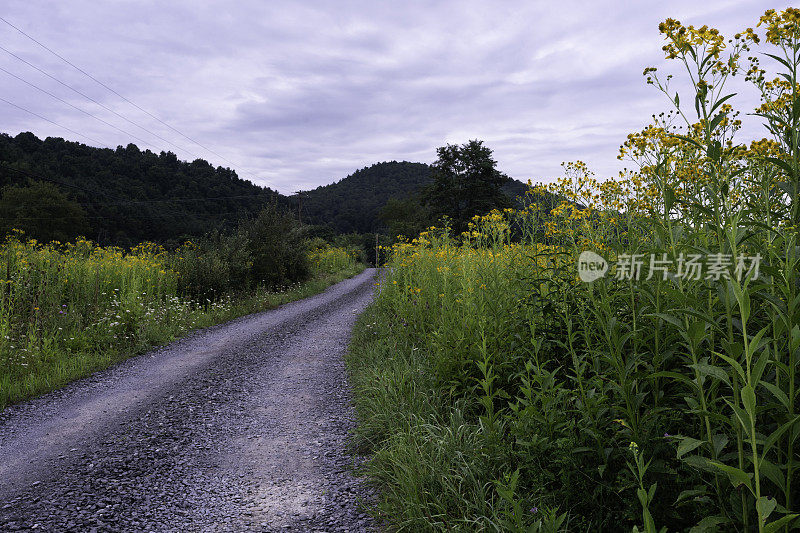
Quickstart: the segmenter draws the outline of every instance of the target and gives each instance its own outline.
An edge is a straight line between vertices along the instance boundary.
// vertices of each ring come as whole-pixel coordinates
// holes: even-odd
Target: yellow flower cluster
[[[766,27],[766,40],[772,44],[780,46],[791,43],[793,41],[800,40],[800,9],[791,7],[779,12],[773,9],[767,10],[758,23],[759,27],[763,25]]]
[[[721,53],[725,48],[725,40],[718,30],[705,25],[699,28],[692,26],[685,26],[675,19],[669,18],[659,25],[659,31],[666,36],[668,42],[663,48],[668,59],[673,59],[694,51],[699,47],[703,47],[708,55],[718,60]]]

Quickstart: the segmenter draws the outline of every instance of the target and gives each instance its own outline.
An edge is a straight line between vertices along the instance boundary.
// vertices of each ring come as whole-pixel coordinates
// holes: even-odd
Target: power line
[[[0,49],[13,57],[74,92],[120,118],[179,150],[183,151],[196,158],[202,157],[187,149],[175,144],[163,137],[128,118],[77,89],[61,80],[16,54],[1,46]]]
[[[240,167],[248,174],[256,179],[261,179],[249,172],[241,166],[233,162],[200,143],[138,105],[118,92],[68,60],[4,18],[0,16],[0,20],[53,55],[72,67],[134,107],[183,137],[230,164],[235,167]],[[269,180],[263,180],[269,182]]]
[[[89,140],[97,145],[109,147],[106,143],[96,140],[51,120],[25,108],[11,102],[1,97],[0,96],[0,101],[4,102],[9,105],[37,117],[61,128],[74,134]]]
[[[159,149],[156,146],[116,126],[77,106],[40,87],[1,67],[0,70],[33,88],[36,89],[45,94],[100,122],[115,129],[120,132],[156,149]]]

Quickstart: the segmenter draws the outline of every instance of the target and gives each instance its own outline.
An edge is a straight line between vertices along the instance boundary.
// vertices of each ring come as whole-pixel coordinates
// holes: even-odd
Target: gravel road
[[[350,404],[343,359],[354,320],[372,299],[374,268],[333,286],[322,294],[200,331],[165,347],[134,358],[50,394],[0,412],[0,532],[32,529],[48,531],[367,531],[373,527],[358,502],[369,502],[368,490],[350,472],[355,459],[346,452],[346,443],[355,418]]]

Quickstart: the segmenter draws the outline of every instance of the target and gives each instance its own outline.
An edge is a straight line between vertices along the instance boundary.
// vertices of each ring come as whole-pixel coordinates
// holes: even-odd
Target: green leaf
[[[718,471],[713,463],[708,458],[696,455],[691,455],[693,456],[688,456],[682,459],[683,462],[688,465],[697,469],[713,473]]]
[[[788,195],[793,195],[794,189],[793,183],[781,181],[776,183],[777,187],[782,190],[782,191]]]
[[[728,374],[722,368],[708,364],[700,363],[689,365],[689,367],[694,368],[703,376],[711,376],[729,385],[730,385],[730,382]]]
[[[785,488],[785,476],[779,467],[762,457],[760,461],[759,473],[767,478],[785,493],[784,486]]]
[[[779,62],[789,69],[792,70],[792,66],[788,63],[786,59],[780,57],[769,53],[767,53],[763,54]]]
[[[675,192],[670,186],[666,186],[664,191],[665,195],[665,214],[669,214],[674,204],[675,198]]]
[[[739,375],[742,380],[746,379],[745,371],[739,362],[732,358],[722,353],[714,352],[717,355],[730,364],[736,371]]]
[[[756,508],[758,513],[761,518],[765,521],[775,508],[777,504],[777,499],[764,496],[760,496],[756,502]]]
[[[774,397],[778,400],[781,405],[788,410],[790,407],[790,403],[787,394],[782,390],[776,386],[772,383],[765,381],[761,381],[760,384],[762,386],[772,393]]]
[[[675,503],[677,505],[684,502],[688,500],[707,495],[707,491],[703,488],[704,489],[693,489],[683,490],[679,495]]]
[[[750,301],[749,292],[743,291],[738,282],[729,281],[728,284],[733,290],[736,299],[739,306],[739,310],[743,321],[747,321],[750,315]]]
[[[738,93],[733,93],[728,95],[727,95],[716,102],[714,106],[711,108],[710,113],[713,114],[724,102],[733,97]]]
[[[800,415],[797,415],[791,420],[781,425],[778,429],[771,433],[769,437],[765,440],[764,445],[762,449],[762,458],[766,455],[769,450],[777,441],[781,436],[800,420]]]
[[[647,508],[649,501],[648,503],[648,499],[647,492],[642,488],[638,488],[637,491],[637,495],[642,507]]]
[[[751,375],[751,382],[757,384],[760,382],[762,376],[768,362],[770,358],[770,351],[768,347],[765,347],[762,351],[757,362],[753,367]]]
[[[706,323],[703,321],[695,320],[689,325],[688,332],[689,336],[692,340],[695,346],[699,345],[700,341],[702,340],[705,335],[706,327]]]
[[[709,463],[723,472],[728,476],[732,484],[736,487],[743,485],[752,493],[751,474],[746,473],[738,468],[727,465],[717,462],[709,461]]]
[[[720,159],[721,155],[721,145],[718,141],[714,141],[708,146],[707,151],[707,156],[712,160],[716,161]]]
[[[690,529],[690,533],[703,533],[709,531],[717,531],[719,525],[731,523],[728,518],[721,516],[710,516],[702,519],[697,525]]]
[[[718,113],[712,120],[710,126],[710,130],[713,131],[717,128],[720,123],[725,117],[726,115],[723,113]]]
[[[748,384],[742,389],[741,393],[742,403],[751,420],[755,420],[756,396],[754,390],[752,386]]]
[[[680,437],[680,442],[677,449],[677,458],[680,459],[684,455],[692,451],[702,445],[704,441],[688,437]]]
[[[729,440],[728,436],[723,434],[716,434],[712,436],[712,441],[716,456],[719,456]]]
[[[683,330],[684,326],[682,321],[676,317],[665,313],[653,313],[646,316],[654,316],[660,318],[682,330]]]
[[[770,326],[766,326],[754,335],[748,344],[748,351],[747,356],[750,357],[759,349],[762,344],[761,340],[763,336],[766,332]],[[748,297],[748,309],[749,307],[749,295]]]
[[[725,399],[725,401],[732,409],[742,428],[749,437],[751,432],[751,431],[749,414],[744,410],[740,407]]]
[[[763,529],[763,533],[775,533],[786,525],[791,521],[798,517],[798,514],[790,514],[792,515],[787,515],[771,523],[765,525]]]
[[[777,166],[783,170],[789,175],[792,176],[793,172],[792,168],[787,162],[777,158],[771,157],[766,157],[765,160]]]
[[[694,385],[693,379],[685,374],[676,372],[668,371],[661,371],[649,375],[650,378],[668,378],[683,382],[690,385]]]

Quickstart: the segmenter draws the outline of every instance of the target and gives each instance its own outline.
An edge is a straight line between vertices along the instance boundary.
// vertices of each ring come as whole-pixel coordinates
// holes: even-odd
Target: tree
[[[262,283],[270,288],[305,280],[309,276],[310,268],[304,246],[305,238],[304,230],[290,212],[281,209],[272,202],[264,206],[256,218],[240,223],[240,230],[246,237],[252,263],[250,270],[255,284]]]
[[[0,201],[0,227],[5,234],[14,229],[20,229],[28,236],[43,242],[57,241],[64,242],[88,233],[90,228],[86,220],[85,212],[79,204],[71,200],[54,185],[46,182],[35,182],[27,186],[9,186],[4,189]]]
[[[388,228],[389,235],[393,238],[401,235],[410,238],[416,237],[422,231],[432,223],[431,216],[428,208],[420,202],[420,200],[416,195],[404,199],[394,198],[390,198],[379,213],[379,217]]]
[[[462,145],[447,145],[437,149],[438,160],[432,166],[433,183],[423,192],[424,203],[429,206],[436,218],[448,217],[451,221],[453,231],[459,233],[466,230],[468,222],[476,215],[483,215],[496,208],[505,208],[511,206],[510,199],[500,188],[511,179],[496,169],[496,162],[492,157],[492,151],[479,140],[472,140]]]

